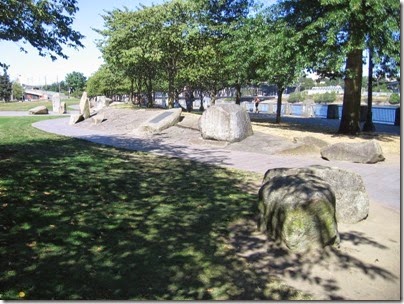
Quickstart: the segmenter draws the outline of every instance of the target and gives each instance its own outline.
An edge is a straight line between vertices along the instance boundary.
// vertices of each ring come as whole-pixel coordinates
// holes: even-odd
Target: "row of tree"
[[[253,0],[173,0],[164,4],[150,7],[141,6],[135,11],[115,9],[104,16],[105,28],[97,31],[104,37],[98,44],[106,63],[88,82],[88,90],[93,89],[95,95],[121,90],[129,85],[131,93],[145,91],[150,101],[152,90],[168,91],[170,107],[183,86],[210,93],[213,98],[221,87],[233,87],[237,89],[237,103],[240,99],[240,87],[245,84],[264,81],[278,85],[278,103],[280,103],[283,90],[305,71],[314,71],[330,77],[341,76],[344,80],[343,110],[339,133],[358,134],[363,53],[366,48],[371,59],[369,75],[391,73],[399,78],[400,60],[400,3],[396,0],[281,0],[270,6],[254,5]],[[71,27],[77,9],[77,0],[21,1],[5,0],[0,2],[0,11],[8,11],[0,20],[0,40],[28,42],[38,50],[40,55],[49,56],[53,59],[66,56],[63,51],[63,45],[75,48],[82,47],[81,40],[83,36]],[[369,80],[369,105],[371,106],[372,84]]]
[[[89,95],[109,95],[129,92],[132,97],[137,93],[145,92],[151,105],[153,91],[168,91],[170,108],[184,87],[191,87],[193,91],[206,92],[214,99],[218,91],[226,86],[236,88],[236,103],[240,102],[241,86],[263,82],[277,85],[278,103],[282,103],[282,94],[286,87],[294,83],[307,71],[314,71],[328,77],[342,77],[344,81],[343,113],[339,133],[355,134],[360,131],[359,119],[363,58],[364,50],[371,50],[375,67],[373,74],[383,75],[387,72],[399,78],[400,56],[400,6],[396,0],[370,0],[366,1],[348,0],[300,0],[284,0],[268,6],[254,4],[252,0],[173,0],[166,3],[149,7],[141,6],[136,10],[116,9],[104,15],[104,29],[96,30],[104,38],[97,42],[106,63],[88,80],[87,88]],[[277,123],[280,119],[280,111],[277,115]]]

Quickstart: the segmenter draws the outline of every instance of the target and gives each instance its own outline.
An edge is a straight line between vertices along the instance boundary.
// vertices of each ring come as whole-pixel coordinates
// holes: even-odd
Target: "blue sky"
[[[16,80],[18,77],[23,83],[32,84],[48,84],[63,80],[66,74],[75,71],[81,72],[87,77],[91,76],[98,68],[102,63],[101,54],[93,42],[101,37],[90,28],[103,29],[103,20],[101,16],[105,14],[105,11],[110,11],[116,8],[122,8],[125,6],[131,9],[136,9],[140,4],[149,6],[166,2],[165,0],[82,0],[78,0],[79,12],[76,13],[73,28],[87,37],[81,41],[85,47],[76,50],[65,47],[65,54],[69,56],[67,60],[60,58],[53,62],[50,58],[39,56],[37,50],[28,44],[23,44],[19,42],[0,41],[0,61],[10,66],[8,70],[11,80]],[[22,45],[28,52],[27,55],[19,50]]]

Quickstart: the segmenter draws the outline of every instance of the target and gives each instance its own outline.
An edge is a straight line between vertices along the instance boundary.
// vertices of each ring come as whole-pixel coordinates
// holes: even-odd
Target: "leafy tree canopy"
[[[0,75],[0,100],[3,100],[7,102],[10,101],[12,90],[12,84],[9,78],[9,76],[7,72],[7,67],[4,67],[3,70],[3,75]]]
[[[28,42],[39,51],[39,55],[44,56],[50,56],[52,60],[56,60],[56,56],[67,58],[63,51],[63,45],[75,48],[84,46],[80,41],[84,36],[71,28],[74,18],[74,14],[78,11],[77,0],[24,0],[20,1],[12,0],[0,0],[0,40],[12,41],[16,42],[21,40],[24,44]],[[23,46],[20,50],[26,52]]]
[[[83,73],[74,71],[75,72],[68,73],[65,77],[65,81],[68,87],[70,88],[71,92],[80,91],[84,89],[86,84],[86,78]]]
[[[363,57],[363,50],[370,49],[374,54],[374,59],[389,67],[391,72],[398,74],[400,62],[400,3],[395,0],[308,0],[280,0],[278,4],[280,13],[276,16],[294,29],[294,36],[297,41],[298,51],[304,55],[308,63],[307,67],[315,70],[325,75],[343,75],[345,83],[344,88],[343,109],[339,133],[350,134],[357,134],[360,130],[360,110]]]

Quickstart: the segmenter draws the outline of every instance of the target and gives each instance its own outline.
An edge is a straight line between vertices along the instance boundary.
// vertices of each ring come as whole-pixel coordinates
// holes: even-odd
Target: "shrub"
[[[392,104],[399,104],[400,102],[400,95],[396,93],[394,93],[390,95],[389,99],[389,103]]]
[[[319,94],[315,94],[313,98],[315,103],[331,103],[335,101],[336,99],[336,92],[325,92],[327,93]]]
[[[288,102],[291,103],[301,102],[305,100],[307,96],[307,92],[294,92],[289,95]]]

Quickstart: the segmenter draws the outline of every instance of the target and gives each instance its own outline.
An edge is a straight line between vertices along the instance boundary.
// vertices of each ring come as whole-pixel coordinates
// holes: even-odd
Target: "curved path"
[[[195,136],[195,133],[190,133],[184,130],[177,132],[182,136],[163,136],[150,138],[124,134],[113,134],[109,132],[68,125],[69,118],[61,118],[36,122],[33,126],[44,131],[70,137],[79,138],[93,142],[136,151],[151,152],[156,154],[189,159],[227,167],[231,167],[264,174],[269,169],[283,167],[301,167],[315,164],[338,167],[356,172],[362,176],[371,201],[399,211],[400,207],[400,156],[389,157],[386,161],[373,164],[362,164],[338,161],[327,161],[315,156],[292,156],[271,154],[260,152],[249,152],[227,147],[219,147],[212,144],[196,144],[191,142],[187,136]]]

